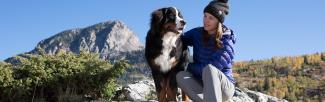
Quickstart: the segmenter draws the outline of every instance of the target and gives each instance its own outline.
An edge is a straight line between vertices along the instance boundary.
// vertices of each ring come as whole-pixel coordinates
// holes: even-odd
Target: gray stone
[[[264,94],[259,92],[253,91],[246,89],[246,91],[245,92],[253,99],[257,102],[288,102],[288,101],[283,99],[279,99],[275,97]]]

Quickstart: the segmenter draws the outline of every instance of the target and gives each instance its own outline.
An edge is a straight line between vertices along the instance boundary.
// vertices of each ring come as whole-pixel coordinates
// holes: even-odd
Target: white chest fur
[[[161,54],[156,58],[155,58],[154,62],[161,67],[160,70],[160,71],[165,72],[169,71],[171,69],[172,65],[172,63],[176,61],[176,58],[174,57],[170,57],[170,54],[174,46],[175,48],[176,46],[176,42],[178,38],[179,38],[181,34],[176,34],[172,32],[167,32],[169,33],[166,33],[162,39],[163,41],[163,46]]]

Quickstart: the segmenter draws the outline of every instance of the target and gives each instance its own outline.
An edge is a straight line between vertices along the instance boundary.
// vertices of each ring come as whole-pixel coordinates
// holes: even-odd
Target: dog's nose
[[[183,27],[186,23],[184,20],[181,20],[180,22]]]

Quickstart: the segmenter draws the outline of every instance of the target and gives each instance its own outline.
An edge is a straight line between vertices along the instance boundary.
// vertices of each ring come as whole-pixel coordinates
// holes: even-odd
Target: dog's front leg
[[[177,89],[176,78],[176,73],[174,72],[170,72],[172,73],[169,73],[167,80],[167,97],[168,101],[173,101],[173,102],[177,101],[177,91],[178,87]]]
[[[157,92],[158,100],[160,102],[168,102],[167,98],[166,97],[167,91],[166,93],[166,89],[167,85],[168,87],[166,79],[162,79],[162,81],[160,83],[161,88],[160,92]]]

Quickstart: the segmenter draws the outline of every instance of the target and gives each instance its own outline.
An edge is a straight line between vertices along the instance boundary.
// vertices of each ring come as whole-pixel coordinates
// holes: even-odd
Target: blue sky
[[[202,12],[204,7],[208,4],[210,0],[2,0],[0,4],[0,60],[34,49],[38,42],[64,30],[76,28],[83,28],[101,22],[112,20],[120,20],[129,26],[137,35],[143,44],[149,25],[150,13],[154,10],[163,7],[174,6],[180,9],[188,24],[185,31],[195,27],[202,26]],[[225,24],[234,30],[237,36],[237,42],[235,46],[236,54],[235,61],[265,59],[274,56],[290,56],[315,53],[318,52],[325,52],[325,9],[325,0],[312,0],[308,1],[304,0],[229,0],[231,8],[230,13],[226,18]]]

